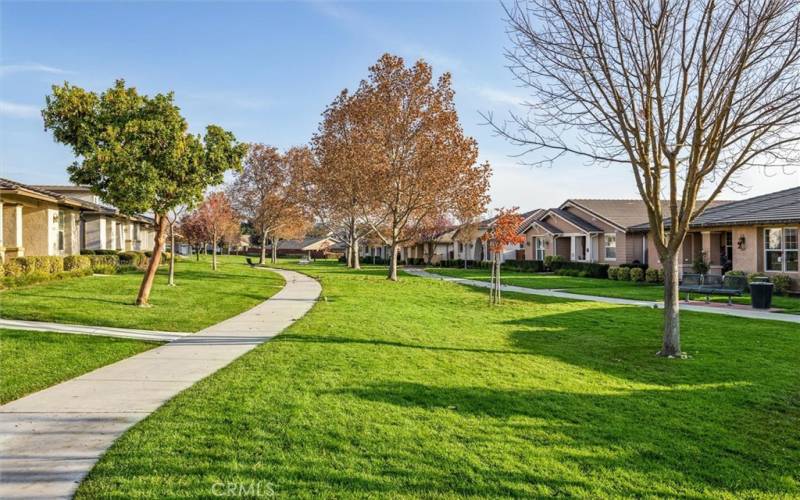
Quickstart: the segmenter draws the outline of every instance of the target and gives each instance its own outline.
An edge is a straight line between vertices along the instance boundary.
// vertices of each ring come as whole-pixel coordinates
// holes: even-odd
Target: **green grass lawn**
[[[663,301],[663,286],[645,283],[623,282],[605,279],[562,276],[551,274],[523,273],[512,271],[506,271],[501,274],[501,280],[503,284],[538,289],[558,289],[573,293],[626,299],[656,301]],[[448,276],[484,281],[490,281],[490,269],[471,269],[439,268],[435,267],[426,269],[430,272]],[[773,296],[772,306],[788,313],[800,314],[800,298],[781,296]],[[735,303],[750,304],[750,295],[732,298]],[[712,296],[711,300],[717,302],[727,302],[727,296]],[[704,296],[693,294],[693,300],[703,300]]]
[[[123,436],[104,456],[78,490],[78,498],[179,498],[212,496],[214,485],[272,490],[280,497],[527,497],[547,495],[596,497],[797,497],[800,493],[800,336],[795,325],[688,312],[682,315],[683,347],[692,356],[685,360],[667,360],[653,356],[660,345],[661,312],[649,309],[508,293],[502,307],[488,307],[486,290],[406,276],[397,283],[385,281],[385,269],[369,267],[358,273],[328,261],[295,268],[321,279],[324,297],[312,311],[282,334],[184,392]]]
[[[10,401],[103,366],[134,355],[160,345],[160,343],[134,340],[94,336],[6,329],[0,329],[0,404]]]
[[[134,305],[142,277],[141,273],[122,274],[110,276],[94,276],[49,282],[0,292],[0,315],[4,318],[141,329],[194,332],[247,310],[268,298],[282,288],[283,280],[279,275],[265,270],[248,268],[243,257],[221,256],[218,271],[211,271],[209,256],[198,261],[187,259],[176,262],[176,287],[167,286],[167,266],[160,268],[150,296],[151,308],[141,308]]]

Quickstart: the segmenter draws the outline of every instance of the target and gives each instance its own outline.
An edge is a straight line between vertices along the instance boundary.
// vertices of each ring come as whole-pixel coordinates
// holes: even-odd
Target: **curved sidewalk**
[[[646,307],[655,309],[664,307],[661,302],[627,299],[578,294],[549,289],[537,289],[508,285],[501,285],[502,291],[561,298],[571,300],[577,300]],[[796,323],[800,324],[800,315],[779,313],[757,310],[747,310],[680,303],[680,310],[725,315],[753,319],[760,319]],[[448,276],[432,273],[419,269],[411,269],[406,268],[405,272],[414,276],[452,282],[469,286],[489,288],[490,282]]]
[[[319,282],[297,272],[274,269],[286,279],[286,286],[271,298],[248,311],[194,334],[99,369],[4,405],[0,407],[0,498],[69,498],[97,460],[120,435],[180,392],[223,367],[260,344],[271,339],[311,309],[321,292]]]

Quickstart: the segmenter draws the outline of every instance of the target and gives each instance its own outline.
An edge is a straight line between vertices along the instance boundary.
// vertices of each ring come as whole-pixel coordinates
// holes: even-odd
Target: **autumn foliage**
[[[501,300],[501,285],[500,280],[501,260],[504,250],[509,246],[514,246],[524,243],[525,239],[524,235],[518,233],[519,226],[523,223],[524,218],[518,213],[518,208],[514,207],[510,209],[498,209],[497,215],[482,238],[488,245],[490,254],[492,255],[492,284],[490,296],[490,303],[495,304],[499,304]]]

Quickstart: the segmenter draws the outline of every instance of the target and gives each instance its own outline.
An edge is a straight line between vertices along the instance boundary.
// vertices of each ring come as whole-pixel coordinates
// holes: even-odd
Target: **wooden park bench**
[[[742,295],[746,288],[747,284],[746,278],[741,276],[725,276],[724,280],[721,276],[714,275],[685,274],[678,291],[686,293],[686,302],[690,301],[691,293],[705,295],[707,304],[710,300],[710,295],[726,295],[728,298],[728,305],[732,305],[732,297]]]

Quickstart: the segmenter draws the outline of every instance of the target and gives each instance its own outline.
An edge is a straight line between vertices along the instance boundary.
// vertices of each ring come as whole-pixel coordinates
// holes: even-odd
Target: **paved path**
[[[321,291],[320,285],[313,279],[292,271],[274,270],[286,278],[286,286],[270,299],[248,311],[192,335],[126,359],[9,403],[0,407],[0,499],[69,498],[100,456],[121,434],[180,392],[223,367],[260,344],[271,339],[307,312],[314,304]]]
[[[102,336],[124,338],[141,340],[172,341],[188,335],[193,335],[189,332],[173,332],[150,330],[116,328],[112,327],[90,326],[33,321],[4,319],[0,318],[0,328],[7,328],[27,330]]]
[[[568,299],[589,301],[654,308],[663,308],[663,304],[660,302],[615,298],[578,294],[548,289],[537,289],[508,285],[501,285],[503,291]],[[800,324],[800,315],[779,313],[758,310],[730,308],[680,303],[680,309],[691,311],[725,315],[753,319],[762,319],[788,322]],[[406,268],[405,272],[415,276],[452,282],[470,286],[489,288],[490,282],[446,276],[428,272],[420,269]]]

